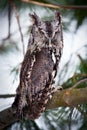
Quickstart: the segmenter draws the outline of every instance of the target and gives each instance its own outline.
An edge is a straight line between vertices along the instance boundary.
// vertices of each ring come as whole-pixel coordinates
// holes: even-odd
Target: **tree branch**
[[[74,107],[82,104],[86,104],[87,102],[87,88],[82,88],[78,89],[69,89],[58,91],[56,91],[53,95],[51,99],[50,98],[46,106],[46,110],[51,109],[53,109],[59,107]],[[16,115],[14,115],[14,110],[11,109],[13,108],[7,108],[7,109],[0,112],[0,130],[4,128],[14,122],[18,121],[18,119]],[[8,119],[9,117],[9,121]]]
[[[17,116],[13,114],[12,108],[8,108],[0,112],[0,130],[1,130],[15,122],[19,120],[18,119]]]
[[[16,5],[14,0],[10,2],[12,3],[10,4],[12,4],[15,15],[18,25],[21,38],[22,45],[23,51],[23,55],[25,55],[25,51],[24,42],[23,34],[21,28],[19,17],[19,16]]]
[[[16,94],[0,94],[0,98],[8,98],[15,97]]]
[[[87,82],[87,78],[85,78],[79,81],[71,87],[71,89],[74,88],[76,88],[78,85],[82,83]]]
[[[83,6],[79,5],[78,6],[72,5],[62,5],[48,4],[44,3],[31,0],[20,0],[23,2],[29,3],[41,6],[46,7],[57,9],[87,9],[87,6],[84,6],[82,5]]]
[[[59,92],[58,91],[54,93],[52,99],[49,100],[47,104],[46,109],[53,109],[59,107],[67,107],[68,106],[73,107],[74,105],[74,107],[78,105],[85,104],[87,103],[87,88],[81,88],[79,89],[69,89],[63,90]]]

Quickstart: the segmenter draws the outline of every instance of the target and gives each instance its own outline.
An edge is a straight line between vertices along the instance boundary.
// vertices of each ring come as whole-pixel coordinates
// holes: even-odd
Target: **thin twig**
[[[8,0],[8,33],[7,37],[2,39],[4,41],[10,38],[11,34],[10,36],[11,33],[10,32],[11,20],[11,0]]]
[[[9,0],[8,5],[9,3],[8,8],[8,38],[10,38],[10,33],[11,21],[11,8],[12,10],[11,5],[11,0]]]
[[[83,77],[87,78],[87,74],[83,73],[78,73],[74,74],[74,76],[75,77],[80,76],[78,77]]]
[[[29,3],[37,5],[51,8],[58,9],[87,9],[87,6],[84,6],[82,5],[83,6],[79,5],[78,6],[72,5],[60,5],[48,4],[40,2],[28,0],[20,0],[23,2]]]
[[[24,42],[22,31],[21,29],[19,17],[16,5],[15,4],[14,0],[12,2],[12,4],[15,15],[18,25],[21,38],[22,45],[23,49],[23,55],[25,55],[25,51]]]
[[[16,94],[0,94],[0,98],[8,98],[15,97]]]
[[[70,89],[75,88],[80,84],[86,82],[87,80],[87,78],[83,79],[79,81],[70,88]]]

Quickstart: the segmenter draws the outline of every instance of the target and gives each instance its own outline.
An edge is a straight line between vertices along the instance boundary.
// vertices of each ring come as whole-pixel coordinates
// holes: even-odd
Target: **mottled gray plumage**
[[[50,96],[52,92],[52,87],[54,87],[54,84],[53,84],[55,76],[56,76],[58,68],[58,65],[61,57],[63,46],[63,42],[61,17],[60,13],[56,12],[55,11],[55,15],[53,21],[41,21],[39,17],[34,13],[35,14],[30,14],[31,19],[32,17],[33,23],[31,30],[30,37],[26,54],[23,61],[21,69],[20,77],[20,81],[19,85],[17,89],[17,92],[15,100],[13,104],[13,107],[16,107],[18,113],[21,115],[27,116],[28,118],[33,120],[39,117],[41,113],[45,110],[45,106],[49,98],[49,94]],[[25,110],[27,110],[26,114],[25,111]]]

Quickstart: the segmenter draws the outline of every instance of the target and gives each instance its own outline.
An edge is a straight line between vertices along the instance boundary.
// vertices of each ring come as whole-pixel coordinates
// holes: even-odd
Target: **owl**
[[[29,15],[31,18],[33,23],[31,28],[29,41],[27,49],[22,65],[20,75],[20,82],[16,92],[16,96],[12,106],[14,108],[15,106],[17,114],[21,116],[24,116],[32,120],[36,119],[37,118],[41,115],[41,113],[45,111],[45,107],[49,98],[53,91],[55,86],[55,78],[57,74],[58,70],[58,66],[61,58],[63,47],[63,43],[62,26],[62,22],[60,13],[56,11],[54,14],[54,16],[53,20],[49,21],[43,21],[35,14],[37,13],[29,14]]]

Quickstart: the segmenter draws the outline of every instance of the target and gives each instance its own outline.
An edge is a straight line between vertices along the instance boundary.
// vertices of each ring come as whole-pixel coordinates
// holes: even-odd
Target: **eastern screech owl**
[[[25,55],[24,60],[22,64],[20,75],[20,81],[17,91],[16,97],[14,102],[12,106],[16,108],[18,114],[26,116],[30,119],[34,120],[35,119],[39,117],[41,113],[45,110],[45,106],[49,98],[49,96],[52,92],[54,85],[54,79],[57,73],[58,67],[59,62],[61,57],[63,46],[62,26],[62,22],[60,13],[59,12],[55,12],[54,19],[51,21],[41,21],[41,19],[34,13],[35,14],[30,14],[31,19],[32,17],[33,22],[32,29],[31,27],[30,37],[26,54]],[[25,110],[27,110],[27,113],[25,113]]]

